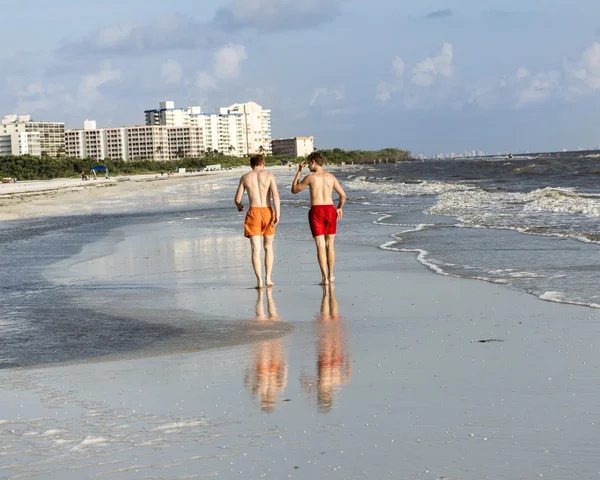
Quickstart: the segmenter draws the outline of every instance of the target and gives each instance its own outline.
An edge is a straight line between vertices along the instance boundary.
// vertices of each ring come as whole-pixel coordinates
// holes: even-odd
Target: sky
[[[409,149],[413,154],[481,150],[489,153],[539,151],[600,147],[600,3],[596,0],[419,0],[216,0],[212,1],[106,0],[99,2],[30,0],[25,2],[0,0],[0,114],[30,114],[37,120],[64,121],[67,128],[82,128],[84,119],[95,119],[101,127],[144,124],[144,110],[158,107],[159,101],[172,100],[179,106],[201,105],[205,111],[239,102],[254,101],[272,110],[273,138],[314,135],[316,148],[372,149],[394,147]]]

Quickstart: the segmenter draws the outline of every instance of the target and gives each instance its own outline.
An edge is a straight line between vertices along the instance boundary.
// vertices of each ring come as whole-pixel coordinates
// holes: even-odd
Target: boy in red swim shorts
[[[300,163],[290,191],[295,195],[309,186],[311,206],[309,213],[309,224],[315,243],[317,251],[317,257],[322,276],[321,285],[327,285],[335,280],[334,273],[335,255],[334,242],[336,231],[337,221],[342,219],[342,208],[345,202],[346,195],[336,177],[323,169],[323,155],[319,152],[313,152],[308,157],[306,162],[311,173],[301,181],[299,181],[305,162]],[[339,196],[337,208],[334,207],[332,195],[334,190]]]
[[[260,246],[265,251],[265,268],[266,272],[265,283],[267,287],[273,286],[272,275],[272,269],[274,261],[273,244],[275,228],[279,221],[280,209],[280,199],[273,174],[264,170],[265,163],[263,155],[258,154],[251,156],[250,163],[253,170],[241,177],[234,201],[239,212],[245,210],[242,202],[244,191],[248,193],[249,209],[246,215],[244,227],[244,235],[251,240],[252,263],[257,282],[256,288],[263,288]]]

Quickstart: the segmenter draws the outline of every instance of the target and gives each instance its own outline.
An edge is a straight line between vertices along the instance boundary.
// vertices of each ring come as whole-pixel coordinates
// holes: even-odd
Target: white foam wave
[[[552,291],[548,291],[538,297],[542,300],[557,303],[561,303],[565,304],[583,306],[600,309],[600,304],[594,303],[588,303],[565,300],[563,292]]]
[[[582,214],[594,217],[600,217],[600,195],[591,195],[587,194],[584,196],[569,189],[546,188],[535,190],[523,196],[526,203],[524,211],[533,211],[578,214]]]
[[[364,190],[379,194],[385,194],[401,196],[414,196],[437,195],[441,194],[445,192],[460,190],[461,191],[474,189],[473,187],[451,183],[439,182],[402,183],[404,182],[384,181],[376,182],[367,180],[366,177],[359,177],[343,184],[349,190]]]
[[[600,217],[600,195],[581,194],[569,189],[561,189],[548,187],[527,193],[507,192],[469,191],[453,191],[442,193],[436,204],[428,209],[426,213],[457,216],[462,218],[471,215],[482,218],[500,215],[515,214],[527,212],[549,212],[573,214],[582,214],[594,217]]]

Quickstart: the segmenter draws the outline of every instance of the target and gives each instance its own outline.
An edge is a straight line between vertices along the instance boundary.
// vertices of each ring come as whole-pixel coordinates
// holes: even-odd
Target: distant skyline
[[[91,2],[64,0],[58,4],[35,0],[26,3],[1,1],[0,27],[4,35],[0,56],[0,114],[31,114],[35,119],[65,121],[67,128],[81,127],[85,118],[96,119],[100,127],[144,123],[144,112],[164,100],[174,100],[178,106],[200,105],[206,110],[252,100],[272,110],[273,137],[314,136],[317,148],[374,148],[397,147],[428,155],[469,150],[523,152],[585,148],[600,145],[600,1],[580,0],[575,9],[567,0],[410,1],[384,0],[218,0],[213,2],[140,0]]]

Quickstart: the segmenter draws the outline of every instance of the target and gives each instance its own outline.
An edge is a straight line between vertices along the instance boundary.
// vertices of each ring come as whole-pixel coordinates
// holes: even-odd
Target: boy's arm
[[[234,200],[234,202],[239,212],[241,212],[244,210],[244,206],[242,202],[243,194],[245,190],[245,189],[243,181],[243,176],[242,178],[241,176],[240,181]]]
[[[306,188],[310,181],[310,175],[307,175],[303,180],[299,182],[300,175],[305,164],[303,161],[298,167],[298,170],[292,184],[291,191],[294,194],[298,193]]]
[[[334,177],[335,179],[333,187],[334,191],[339,195],[337,210],[337,219],[340,220],[342,219],[342,208],[345,203],[346,197],[345,191],[344,191],[336,177]]]
[[[275,178],[272,174],[271,176],[271,181],[270,188],[271,194],[273,201],[274,206],[275,216],[273,223],[275,225],[279,224],[280,216],[280,198]]]

